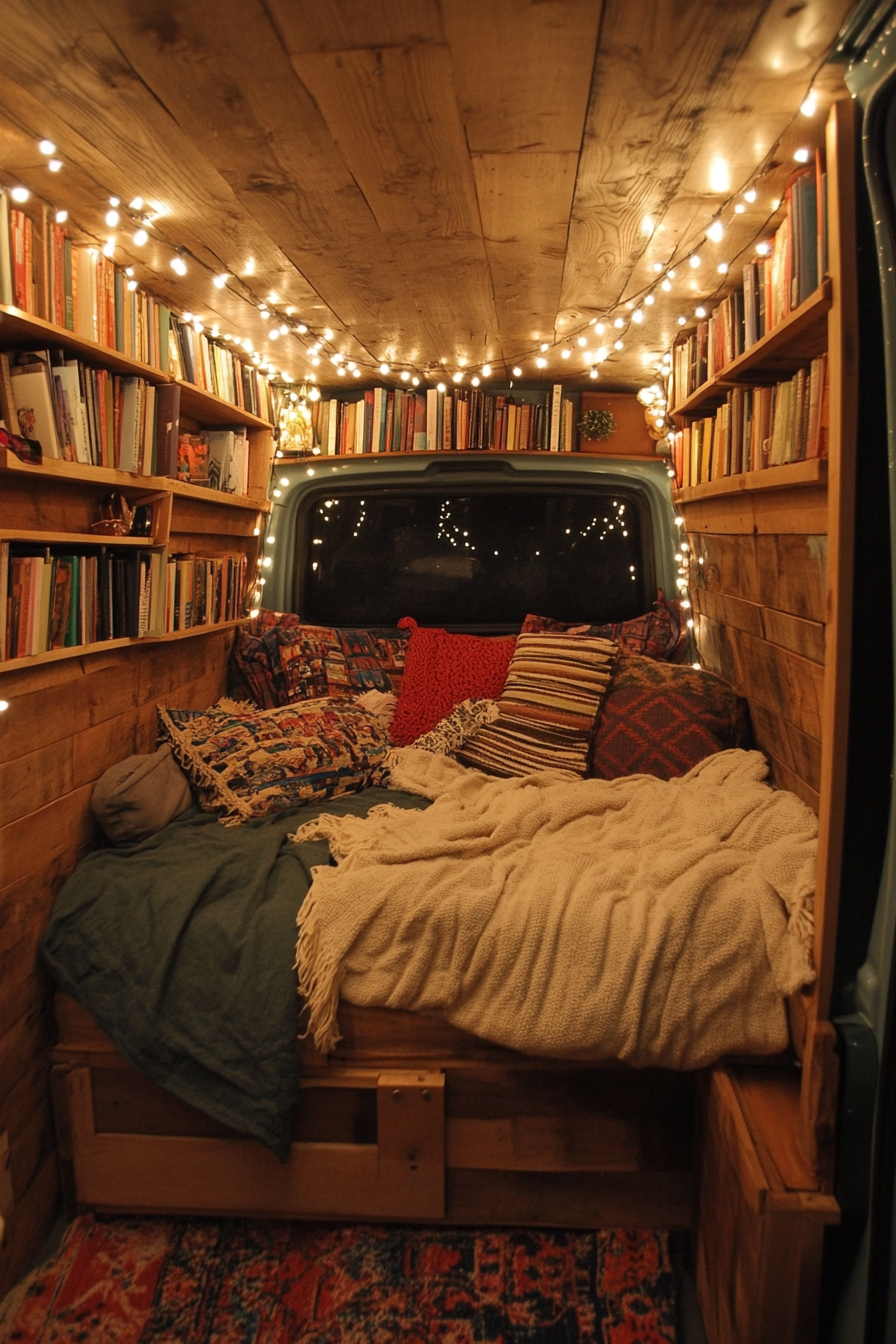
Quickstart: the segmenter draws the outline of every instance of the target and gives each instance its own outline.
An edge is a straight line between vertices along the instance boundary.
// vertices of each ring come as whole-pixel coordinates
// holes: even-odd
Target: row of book
[[[250,361],[239,358],[232,349],[172,314],[170,348],[171,370],[173,375],[214,394],[269,422],[274,420],[273,390],[267,378]]]
[[[240,618],[245,612],[247,561],[245,555],[215,556],[167,555],[165,547],[146,549],[100,546],[73,551],[50,547],[38,549],[4,541],[0,545],[0,661],[37,655],[63,647],[78,647],[115,639],[159,635]]]
[[[54,221],[46,204],[30,204],[27,211],[12,206],[8,192],[0,185],[0,303],[17,309],[207,390],[272,423],[274,416],[273,395],[268,381],[250,361],[238,358],[232,350],[171,313],[169,307],[134,284],[127,274],[97,247],[74,243],[64,226]]]
[[[10,207],[8,195],[0,188],[0,301],[168,373],[170,309],[140,288],[130,289],[127,275],[96,247],[74,243],[63,226],[52,221],[46,205],[37,205],[27,212]]]
[[[311,446],[326,455],[422,451],[575,451],[576,439],[573,401],[562,395],[562,386],[557,384],[547,393],[497,394],[475,388],[429,389],[426,393],[378,388],[367,391],[356,402],[334,398],[313,403],[311,414]]]
[[[728,390],[725,401],[712,415],[698,419],[671,436],[672,461],[678,487],[706,483],[724,477],[827,455],[829,412],[828,356],[824,353],[789,380],[771,386],[737,387]]]
[[[770,256],[753,258],[743,266],[743,288],[724,297],[710,315],[677,340],[673,350],[669,404],[674,408],[760,340],[815,292],[827,268],[826,209],[826,177],[819,155],[814,166],[793,177],[785,193],[785,217],[776,232]]]
[[[149,476],[168,476],[239,495],[247,495],[249,474],[249,442],[246,427],[204,430],[192,435],[180,431],[181,386],[175,382],[156,385],[136,376],[115,374],[70,358],[63,349],[0,353],[0,416],[8,429],[40,445],[43,456],[88,465],[108,467]]]

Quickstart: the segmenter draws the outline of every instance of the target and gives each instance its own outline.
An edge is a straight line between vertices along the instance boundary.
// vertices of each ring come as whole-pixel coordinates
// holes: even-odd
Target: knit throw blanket
[[[767,764],[761,753],[732,750],[709,757],[683,777],[665,782],[649,776],[583,781],[555,771],[499,780],[462,767],[452,760],[410,748],[393,753],[391,785],[435,799],[424,813],[379,806],[366,818],[324,816],[300,828],[293,839],[327,838],[337,866],[316,868],[311,890],[300,910],[297,964],[315,1046],[325,1052],[338,1041],[337,1009],[340,996],[352,1003],[437,1014],[484,1039],[534,1056],[627,1061],[635,1066],[702,1067],[725,1053],[770,1053],[786,1048],[788,1036],[783,997],[812,980],[811,947],[817,818],[795,795],[766,785]]]

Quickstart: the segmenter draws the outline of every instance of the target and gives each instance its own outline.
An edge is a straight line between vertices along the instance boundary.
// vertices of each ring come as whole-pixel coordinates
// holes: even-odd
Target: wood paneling
[[[23,0],[1,0],[5,61],[0,77],[0,157],[7,172],[68,209],[83,238],[102,244],[108,194],[159,200],[166,208],[144,249],[133,246],[130,226],[117,229],[117,255],[168,302],[252,339],[257,349],[299,378],[309,374],[308,335],[273,339],[258,307],[272,289],[316,333],[332,327],[335,347],[373,371],[382,358],[435,375],[459,361],[520,359],[657,283],[653,264],[668,264],[699,244],[707,253],[701,274],[680,275],[612,354],[604,372],[626,389],[643,383],[642,353],[668,347],[679,315],[716,289],[715,259],[734,261],[765,225],[769,196],[780,196],[797,136],[820,140],[820,123],[786,129],[851,4],[840,0],[804,11],[777,0],[723,7],[653,0],[646,9],[617,0],[498,0],[493,5],[427,0],[323,0],[311,7],[251,0],[59,2],[50,13]],[[705,229],[726,198],[750,181],[780,133],[787,134],[755,204],[733,219],[719,249],[704,243]],[[48,134],[59,146],[67,168],[51,184],[35,142]],[[177,280],[169,266],[173,244],[188,248],[188,275]],[[553,353],[543,377],[582,380]],[[713,162],[728,175],[724,190],[708,181]],[[211,271],[232,276],[224,290],[212,289]],[[318,373],[336,383],[327,360]]]
[[[826,618],[826,574],[827,540],[826,535],[783,534],[732,536],[699,533],[692,538],[692,563],[690,569],[690,585],[695,592],[706,590],[726,594],[762,606],[770,611],[789,613],[806,621],[823,622]],[[687,507],[687,517],[690,524],[691,506]]]
[[[749,700],[780,714],[807,735],[821,740],[821,708],[823,696],[823,666],[733,627],[724,626],[705,616],[700,616],[698,622],[698,643],[706,665],[724,677]]]
[[[8,1224],[9,1238],[0,1268],[0,1292],[9,1285],[33,1253],[53,1214],[56,1175],[48,1080],[50,981],[39,960],[38,943],[56,893],[79,859],[94,846],[96,832],[89,806],[94,784],[107,767],[129,755],[154,749],[157,699],[184,707],[205,707],[223,693],[230,632],[215,632],[188,640],[105,651],[24,672],[0,673],[0,692],[11,704],[4,717],[0,751],[0,790],[5,801],[0,846],[0,1128],[10,1131],[11,1171],[17,1203]]]

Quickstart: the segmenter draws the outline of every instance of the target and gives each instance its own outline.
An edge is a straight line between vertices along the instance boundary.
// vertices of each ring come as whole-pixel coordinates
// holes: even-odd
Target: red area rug
[[[675,1340],[676,1286],[664,1233],[618,1231],[464,1230],[421,1227],[338,1226],[234,1220],[137,1218],[100,1220],[87,1215],[72,1223],[57,1257],[31,1274],[11,1295],[0,1315],[0,1340],[15,1344],[342,1344],[651,1344]]]

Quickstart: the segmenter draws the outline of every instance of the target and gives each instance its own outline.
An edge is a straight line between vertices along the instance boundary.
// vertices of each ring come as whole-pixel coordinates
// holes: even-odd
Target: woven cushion
[[[707,756],[733,747],[748,748],[752,745],[747,705],[724,680],[709,672],[634,656],[618,660],[601,709],[591,751],[593,777],[610,779],[642,772],[664,779],[681,776]]]
[[[265,710],[223,700],[204,713],[159,709],[161,731],[171,745],[173,753],[193,784],[203,810],[221,812],[225,825],[359,790],[370,783],[384,761],[388,739],[371,714],[348,701],[323,700]]]
[[[237,632],[230,659],[229,691],[234,700],[248,700],[260,708],[270,708],[306,700],[349,694],[371,689],[397,692],[401,683],[407,636],[395,629],[343,629],[305,624],[295,614],[264,611]]]
[[[658,590],[653,610],[643,615],[624,622],[589,625],[557,621],[551,618],[528,614],[522,626],[522,633],[559,632],[600,637],[615,642],[622,654],[643,656],[662,661],[683,662],[686,656],[687,631],[679,601],[666,601],[662,588]]]
[[[520,635],[499,702],[499,716],[495,722],[482,728],[458,752],[459,761],[492,774],[520,776],[548,768],[562,769],[584,776],[589,765],[589,748],[595,720],[617,653],[616,646],[605,639],[561,634],[528,634]]]
[[[497,702],[489,700],[466,700],[457,706],[431,730],[412,743],[415,749],[428,751],[434,754],[451,755],[458,751],[482,726],[495,720],[499,712]]]
[[[501,693],[516,643],[516,636],[494,639],[462,634],[451,634],[442,629],[418,627],[413,618],[403,618],[398,626],[410,632],[402,684],[390,730],[390,739],[397,745],[409,745],[436,726],[457,705],[468,699],[497,699]]]

